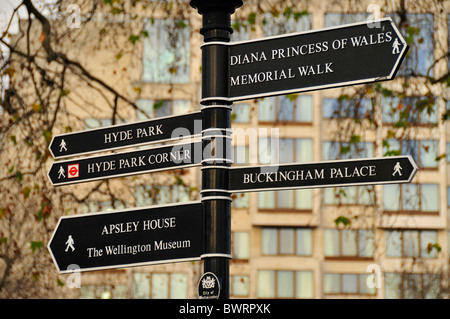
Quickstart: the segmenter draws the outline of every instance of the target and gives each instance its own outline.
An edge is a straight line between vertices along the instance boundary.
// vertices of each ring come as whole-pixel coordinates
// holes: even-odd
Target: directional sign
[[[127,176],[138,174],[174,169],[186,168],[200,165],[202,158],[202,142],[195,142],[193,143],[183,143],[166,146],[152,148],[136,151],[119,153],[110,155],[94,156],[86,158],[55,162],[53,163],[48,175],[53,186],[58,186],[111,178]]]
[[[363,22],[321,29],[226,44],[229,49],[229,101],[235,101],[284,94],[296,93],[321,89],[367,83],[376,81],[389,80],[393,78],[408,50],[408,45],[390,18],[385,18],[369,22]],[[205,46],[219,43],[216,42],[204,43]]]
[[[229,174],[230,181],[229,188],[229,192],[243,192],[309,188],[364,185],[410,183],[418,169],[410,155],[406,156],[398,156],[377,158],[327,161],[315,163],[304,163],[241,167],[231,168]]]
[[[124,124],[105,127],[54,136],[49,146],[49,150],[54,158],[64,158],[76,155],[85,154],[128,147],[167,141],[193,135],[200,135],[202,126],[202,116],[201,112],[195,112],[189,114],[165,117],[128,124]]]
[[[100,270],[104,269],[146,265],[162,263],[198,260],[202,254],[202,239],[203,227],[201,202],[189,202],[180,204],[164,205],[111,212],[92,213],[83,215],[64,216],[60,219],[49,243],[48,248],[59,273],[72,273],[74,266],[81,271]]]

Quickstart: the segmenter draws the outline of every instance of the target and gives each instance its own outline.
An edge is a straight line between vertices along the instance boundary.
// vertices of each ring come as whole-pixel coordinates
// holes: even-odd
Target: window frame
[[[250,276],[246,274],[236,274],[234,275],[230,275],[230,297],[234,297],[238,298],[249,297],[250,293]],[[244,277],[246,282],[244,283],[247,285],[247,289],[246,294],[235,294],[234,291],[234,285],[236,277]]]
[[[190,286],[189,281],[189,274],[185,272],[165,272],[158,271],[149,273],[143,272],[137,272],[133,274],[145,275],[148,280],[149,289],[148,294],[149,298],[143,298],[146,299],[160,299],[158,298],[152,298],[153,282],[153,276],[156,275],[166,275],[168,276],[167,285],[167,294],[166,299],[172,299],[171,296],[172,296],[171,292],[172,288],[172,280],[174,275],[181,275],[185,276],[186,280],[186,289],[185,293],[186,297],[187,298]],[[133,299],[134,297],[135,299],[134,291],[136,279],[135,279],[133,275],[131,294]]]
[[[232,263],[244,262],[248,262],[250,258],[251,243],[250,232],[246,231],[232,231],[231,235],[232,237],[231,242],[231,246],[232,260],[231,258]],[[247,258],[239,258],[235,252],[237,247],[235,238],[237,233],[243,233],[247,234],[247,238],[248,242],[247,243],[248,247],[246,247],[247,254],[248,254]]]
[[[360,206],[371,207],[375,205],[375,189],[374,185],[365,185],[363,186],[344,186],[340,187],[340,186],[325,188],[323,190],[323,202],[324,206]],[[343,201],[340,194],[344,192],[350,188],[352,189],[354,188],[356,192],[355,193],[354,199]],[[326,192],[333,192],[333,198],[334,202],[327,202]],[[370,202],[365,204],[364,200],[364,196],[370,196]],[[339,193],[339,199],[334,199],[336,198]],[[365,195],[364,192],[368,194],[369,195]],[[345,197],[348,195],[341,195]]]
[[[149,37],[143,37],[142,52],[142,70],[141,79],[143,83],[156,84],[188,84],[191,80],[191,40],[190,34],[192,28],[188,19],[177,19],[158,18],[154,19],[150,19],[145,23],[144,28]],[[184,41],[172,41],[178,44],[175,48],[169,44],[153,46],[151,40],[153,36],[159,39],[161,34],[166,34],[170,35],[168,28],[172,28],[176,24],[182,22],[187,26],[178,30],[177,38],[182,37]],[[163,52],[169,52],[169,56],[177,52],[183,52],[181,56],[173,55],[180,60],[187,60],[186,63],[177,64],[176,58],[171,64],[163,62],[160,58],[164,56]],[[148,65],[145,61],[155,56],[159,59],[156,62],[157,68],[152,64]],[[181,75],[177,71],[173,73],[169,69],[181,66],[186,69],[182,71]],[[152,53],[146,56],[146,48],[151,48]],[[146,75],[146,71],[150,71],[149,75]],[[157,29],[152,30],[151,27],[156,27]],[[165,66],[168,69],[164,70]],[[155,26],[157,22],[159,25]]]
[[[276,256],[286,256],[307,257],[312,257],[314,253],[314,232],[313,234],[314,229],[309,227],[270,227],[263,226],[265,227],[261,227],[261,256],[265,257]],[[277,247],[276,248],[276,253],[264,253],[263,240],[263,230],[274,230],[277,232],[276,237],[277,237],[276,242]],[[298,254],[298,249],[297,245],[298,239],[297,235],[299,230],[310,230],[310,241],[311,245],[309,249],[311,253],[309,254]],[[281,239],[280,234],[281,230],[291,230],[294,232],[293,239],[293,253],[281,253]]]
[[[385,234],[386,252],[385,254],[386,258],[418,258],[428,260],[435,260],[439,257],[436,251],[430,256],[425,256],[431,254],[422,255],[422,232],[434,232],[436,237],[436,244],[438,241],[438,231],[434,229],[386,229]],[[389,233],[400,232],[400,248],[401,246],[400,256],[388,256],[388,244],[389,240],[388,239]],[[415,238],[417,241],[417,248],[418,254],[417,256],[411,255],[405,255],[405,232],[417,232],[417,238]]]
[[[361,282],[363,276],[369,276],[372,274],[366,273],[343,273],[325,272],[323,276],[323,293],[325,296],[338,295],[354,296],[358,295],[363,296],[373,296],[373,297],[377,296],[378,292],[378,288],[372,288],[374,289],[374,293],[362,293],[361,290]],[[325,287],[325,276],[328,275],[338,275],[339,277],[339,292],[326,292]],[[357,277],[357,292],[345,292],[343,291],[344,283],[343,276],[345,275],[356,275]]]
[[[381,97],[381,120],[384,126],[394,126],[397,121],[398,123],[398,112],[393,113],[393,109],[398,109],[398,104],[406,105],[406,109],[409,105],[413,105],[413,109],[415,109],[415,106],[420,100],[424,96],[408,96],[400,98],[394,96],[390,96],[386,97]],[[414,113],[409,116],[407,120],[412,125],[419,127],[433,127],[439,123],[439,113],[437,107],[436,108],[434,116],[435,118],[431,121],[431,114],[429,120],[423,118],[425,109],[420,113]],[[386,117],[390,117],[393,118],[393,121],[385,121]],[[398,101],[397,106],[392,104]]]
[[[256,294],[257,294],[256,298],[261,299],[261,298],[280,299],[303,299],[314,298],[315,294],[314,270],[309,270],[307,269],[303,270],[279,269],[257,269],[257,290]],[[278,288],[278,272],[293,272],[293,283],[292,281],[293,289],[293,297],[279,297]],[[297,274],[302,272],[312,273],[311,274],[313,281],[311,296],[313,297],[297,298],[298,293]],[[259,287],[260,285],[259,274],[261,271],[273,273],[274,281],[274,287],[273,296],[267,297],[268,296],[259,297]]]
[[[102,299],[100,288],[102,288],[103,292],[107,292],[110,293],[110,297],[104,299],[127,299],[128,290],[126,285],[122,285],[120,284],[116,285],[108,284],[88,284],[84,285],[81,285],[78,299]],[[83,296],[83,289],[93,289],[93,294],[94,294],[93,298],[89,298],[85,296]],[[121,296],[124,298],[117,298],[119,297],[117,289],[119,286],[121,289],[125,289],[125,296]]]
[[[327,97],[322,97],[322,120],[334,120],[355,119],[359,119],[361,120],[366,119],[368,114],[371,116],[367,117],[373,121],[374,119],[374,102],[375,102],[373,98],[352,99],[348,99],[340,100],[339,98]],[[331,116],[328,116],[328,114],[325,114],[325,101],[328,103],[333,103],[333,108]],[[357,109],[359,113],[352,116],[347,116],[347,111],[353,109]],[[370,109],[366,108],[366,102],[368,107],[370,102]],[[364,110],[364,114],[360,113]],[[336,108],[338,105],[339,109]],[[338,113],[337,111],[341,111]]]
[[[440,209],[441,211],[440,202],[440,183],[411,183],[409,184],[399,184],[383,185],[383,213],[388,215],[399,214],[430,215],[440,215]],[[437,202],[439,206],[437,211],[426,211],[422,210],[423,203],[422,196],[422,185],[436,185],[438,189],[437,195],[438,197],[436,202]],[[385,187],[399,187],[399,196],[398,200],[399,210],[389,210],[385,209],[385,196],[384,198]],[[413,210],[403,209],[404,203],[404,189],[410,187],[418,187],[418,204],[419,208]]]
[[[375,250],[375,244],[373,247],[372,256],[360,256],[360,239],[361,233],[360,235],[360,230],[367,231],[372,231],[373,241],[374,243],[375,239],[375,234],[373,230],[369,229],[345,229],[329,228],[325,228],[324,231],[324,260],[353,260],[366,261],[370,261],[374,260]],[[328,231],[338,231],[339,251],[337,256],[327,256],[325,250],[325,245],[327,245],[325,238],[325,232]],[[343,235],[343,231],[351,231],[356,233],[355,237],[355,241],[356,255],[344,255],[343,251],[343,242],[344,244]]]
[[[385,295],[388,288],[393,289],[386,282],[387,276],[392,275],[398,276],[399,282],[401,283],[401,287],[400,291],[396,291],[396,293],[399,293],[399,298],[388,298],[391,299],[405,299],[408,288],[404,286],[407,282],[407,278],[404,277],[414,275],[420,276],[421,280],[420,285],[420,289],[421,299],[425,299],[424,282],[424,276],[435,276],[439,278],[438,282],[440,283],[440,293],[438,294],[440,297],[443,290],[442,279],[442,274],[436,273],[427,273],[419,272],[421,273],[393,272],[386,272],[384,275]],[[415,291],[418,292],[418,290]]]
[[[386,154],[386,152],[394,152],[398,151],[400,154],[409,155],[413,158],[416,163],[421,170],[434,171],[439,171],[439,162],[435,160],[436,166],[423,166],[422,160],[423,152],[424,152],[426,157],[427,153],[424,148],[423,144],[428,143],[435,144],[436,156],[436,159],[439,155],[439,140],[435,139],[405,139],[401,140],[393,139],[385,139],[383,142],[383,154]],[[393,150],[387,149],[386,144],[391,145],[394,143],[398,143],[399,148]],[[415,156],[409,154],[408,150],[409,148],[414,149],[416,152]],[[414,143],[417,143],[417,147],[414,147]],[[397,147],[395,144],[394,147]],[[427,146],[430,147],[430,145]]]
[[[177,197],[178,193],[177,187],[182,188],[186,191],[187,186],[170,184],[169,185],[161,184],[153,185],[136,185],[134,189],[135,206],[140,207],[155,205],[162,205],[167,204],[174,203],[187,202],[185,201],[180,201],[180,197]],[[161,198],[158,198],[160,191],[169,191],[168,196],[169,197],[167,201],[161,201]],[[141,204],[141,199],[139,198],[143,193],[144,197],[147,192],[148,195],[151,191],[151,196],[143,198],[143,202]],[[190,201],[191,193],[185,191],[185,195],[189,198],[187,201]]]
[[[274,101],[270,104],[272,104],[274,108],[274,119],[269,121],[260,119],[259,106],[258,109],[258,124],[260,125],[264,124],[267,125],[275,123],[282,125],[290,125],[309,126],[313,124],[314,120],[314,97],[310,94],[293,94],[289,95],[276,96],[265,98],[268,102],[265,103],[270,103],[270,101]],[[305,121],[296,121],[297,108],[300,108],[300,101],[302,96],[310,97],[311,101],[311,120]],[[287,98],[286,99],[292,102],[292,120],[280,120],[279,118],[282,113],[280,110],[281,106],[279,101],[283,98]],[[262,102],[259,100],[258,104]]]
[[[179,113],[175,112],[175,102],[184,102],[189,104],[189,110],[193,112],[192,110],[192,101],[187,99],[169,99],[147,98],[140,98],[136,101],[136,105],[140,108],[147,108],[147,106],[142,107],[139,103],[152,101],[152,105],[151,110],[143,110],[151,117],[147,117],[144,113],[140,112],[140,110],[136,110],[135,115],[136,121],[143,121],[151,119],[155,119],[168,116],[178,115],[185,114],[189,113]],[[155,105],[159,104],[159,102],[163,104],[159,107],[164,107],[164,104],[169,103],[170,107],[170,113],[159,116],[156,116],[155,110]],[[148,112],[151,111],[151,114]]]

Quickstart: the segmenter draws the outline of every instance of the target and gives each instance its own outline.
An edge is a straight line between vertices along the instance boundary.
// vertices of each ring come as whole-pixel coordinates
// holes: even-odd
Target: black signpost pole
[[[203,126],[202,137],[204,154],[202,164],[202,193],[204,236],[204,244],[202,257],[204,264],[204,275],[209,274],[204,278],[204,285],[199,285],[199,298],[212,298],[229,299],[229,261],[231,257],[231,199],[227,184],[229,168],[232,162],[231,155],[231,104],[228,100],[228,69],[229,65],[228,48],[224,44],[230,41],[231,25],[231,14],[244,3],[240,0],[191,0],[190,4],[203,16],[203,25],[200,32],[204,37],[204,44],[202,48],[202,106]],[[204,290],[215,286],[216,290],[212,293]],[[219,280],[217,284],[212,280]]]

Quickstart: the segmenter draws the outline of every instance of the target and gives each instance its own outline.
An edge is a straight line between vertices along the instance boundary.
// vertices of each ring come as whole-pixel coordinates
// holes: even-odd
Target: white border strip
[[[200,194],[207,192],[222,192],[229,193],[229,190],[225,189],[202,189],[200,192]]]
[[[204,196],[206,197],[202,197],[201,199],[202,203],[203,201],[212,200],[222,199],[223,200],[233,201],[231,197],[223,196]]]
[[[202,98],[200,101],[200,103],[204,102],[213,101],[229,101],[231,100],[227,97],[208,97],[206,98]],[[220,105],[207,105],[209,106],[204,106],[200,108],[202,109],[206,107],[223,107]]]
[[[206,105],[201,105],[201,110],[213,108],[220,108],[231,109],[232,111],[232,105],[210,105],[204,106]],[[223,99],[228,101],[228,98],[224,97],[223,97],[219,99]],[[201,101],[207,101],[210,99],[208,98],[204,100]]]
[[[210,132],[225,131],[227,133],[232,134],[233,132],[234,131],[230,128],[220,128],[216,127],[218,128],[210,128],[202,130],[202,133],[206,133],[212,131]]]

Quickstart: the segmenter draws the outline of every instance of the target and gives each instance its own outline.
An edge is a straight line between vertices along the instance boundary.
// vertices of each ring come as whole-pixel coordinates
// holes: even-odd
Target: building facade
[[[450,125],[440,119],[447,109],[447,91],[439,87],[427,88],[434,92],[432,108],[422,108],[405,118],[403,111],[422,104],[426,90],[423,78],[428,74],[444,74],[448,71],[446,59],[439,59],[447,50],[450,25],[450,7],[410,4],[406,16],[408,23],[401,30],[412,44],[395,80],[372,86],[332,89],[239,102],[233,105],[233,133],[234,165],[303,162],[409,154],[420,168],[411,184],[351,187],[244,193],[234,195],[232,214],[232,259],[230,263],[231,286],[230,296],[237,298],[449,298],[448,266],[450,258],[450,235],[449,212],[450,178],[447,173],[450,160]],[[133,53],[119,62],[134,66],[126,71],[126,77],[106,72],[101,76],[123,87],[144,113],[134,110],[124,111],[121,118],[129,122],[164,116],[182,114],[200,109],[201,73],[201,18],[193,8],[188,20],[174,21],[156,15],[145,24],[146,35],[136,45]],[[319,1],[291,7],[283,7],[278,15],[258,13],[253,2],[246,4],[233,15],[232,41],[237,41],[334,26],[371,19],[371,15],[391,16],[396,24],[404,23],[396,12],[398,3],[388,6],[382,1],[361,1],[354,7],[351,2]],[[69,290],[68,296],[76,298],[196,298],[197,283],[202,273],[202,261],[81,273],[81,288]],[[183,172],[183,182],[179,184],[173,175],[158,174],[139,177],[130,193],[130,202],[93,201],[78,210],[82,213],[200,199],[200,169],[192,168]],[[86,128],[110,125],[111,121],[101,109],[97,112],[80,112]],[[97,57],[82,57],[86,64],[95,66]],[[173,36],[166,28],[174,24],[179,26]],[[411,78],[408,89],[403,87],[405,74]],[[398,87],[409,94],[393,94]],[[406,121],[410,126],[401,126],[401,121]],[[259,133],[254,141],[253,131]]]

